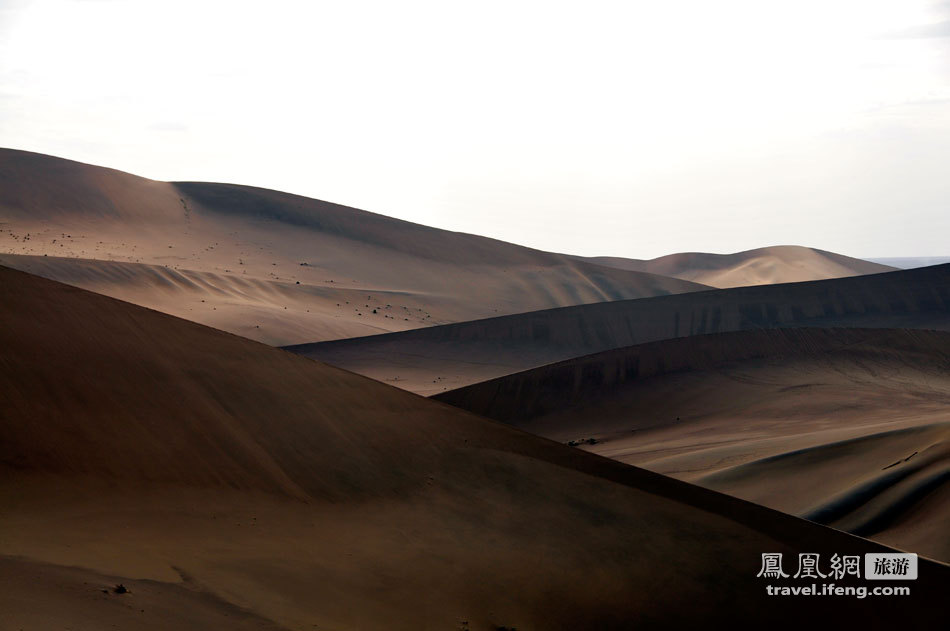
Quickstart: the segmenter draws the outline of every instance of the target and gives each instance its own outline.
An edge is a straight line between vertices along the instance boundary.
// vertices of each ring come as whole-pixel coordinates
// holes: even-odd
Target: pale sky
[[[857,256],[931,256],[950,252],[950,2],[899,0],[572,2],[340,2],[121,0],[0,0],[0,145],[66,157],[164,180],[226,181],[285,190],[442,228],[472,232],[552,251],[647,258],[678,251],[730,252],[768,245],[797,243]]]

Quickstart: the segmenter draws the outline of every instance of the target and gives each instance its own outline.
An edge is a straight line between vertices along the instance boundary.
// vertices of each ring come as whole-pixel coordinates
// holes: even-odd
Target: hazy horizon
[[[728,253],[781,244],[803,245],[868,259],[943,256],[950,223],[950,180],[944,174],[950,155],[950,2],[807,2],[765,6],[756,2],[551,5],[539,3],[490,3],[471,10],[434,3],[272,4],[265,13],[252,3],[116,2],[108,0],[14,0],[0,5],[0,130],[4,145],[113,168],[155,179],[222,181],[283,190],[436,227],[492,237],[548,251],[646,259],[683,251]]]

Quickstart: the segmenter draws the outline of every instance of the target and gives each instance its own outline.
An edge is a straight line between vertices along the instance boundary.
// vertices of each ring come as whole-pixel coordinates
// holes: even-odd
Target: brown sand
[[[614,269],[477,236],[440,230],[322,201],[269,190],[225,184],[157,182],[113,170],[22,151],[0,150],[0,263],[273,344],[288,344],[374,334],[554,307],[682,292],[706,288],[688,281]]]
[[[589,262],[625,270],[647,272],[694,281],[719,288],[819,280],[893,271],[893,267],[817,249],[798,246],[773,246],[730,254],[690,253],[679,253],[648,260],[629,259],[614,257],[591,257],[582,259]]]
[[[641,466],[940,559],[950,560],[950,540],[946,537],[950,506],[935,493],[945,491],[950,467],[950,332],[873,329],[781,329],[698,336],[618,349],[523,372],[438,395],[437,399],[562,442],[574,441],[596,453]]]
[[[941,597],[950,583],[950,567],[924,560],[910,596],[887,602],[849,598],[768,598],[758,573],[761,552],[843,554],[882,549],[874,543],[701,488],[567,447],[292,354],[69,286],[0,267],[0,582],[0,606],[5,627],[100,629],[112,624],[136,628],[320,628],[612,629],[765,624],[775,628],[797,628],[810,622],[934,627],[942,615]],[[130,594],[103,593],[118,582],[132,590]]]
[[[950,264],[912,270],[814,282],[738,288],[555,309],[384,335],[291,347],[293,351],[427,396],[507,374],[614,348],[691,335],[730,331],[795,326],[892,327],[950,329]]]

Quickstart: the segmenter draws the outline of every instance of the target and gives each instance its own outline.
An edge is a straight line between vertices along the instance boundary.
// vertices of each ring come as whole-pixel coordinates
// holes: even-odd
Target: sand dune
[[[740,332],[688,337],[613,350],[503,377],[436,396],[440,400],[562,442],[574,441],[583,448],[847,530],[948,561],[950,546],[945,534],[950,505],[936,498],[950,478],[950,332],[874,329],[813,329],[803,328]]]
[[[720,288],[829,279],[893,271],[896,267],[846,256],[822,250],[798,246],[771,246],[730,254],[692,253],[677,253],[649,260],[630,259],[615,257],[586,257],[582,260],[620,269],[647,272],[689,280]]]
[[[330,339],[373,334],[430,325],[429,313],[421,310],[430,306],[411,293],[397,291],[374,291],[371,295],[361,289],[338,287],[334,284],[297,283],[289,280],[272,280],[218,272],[209,272],[147,264],[57,257],[0,254],[0,264],[117,298],[276,346],[289,339],[308,339],[313,336]]]
[[[950,521],[950,420],[944,403],[944,413],[916,414],[912,411],[893,410],[893,423],[882,422],[876,429],[898,426],[904,429],[888,429],[867,435],[796,449],[733,467],[693,480],[700,484],[801,516],[811,520],[946,561],[950,560],[950,543],[946,535]],[[928,417],[939,421],[923,425]]]
[[[555,309],[391,334],[290,347],[297,352],[421,394],[429,395],[515,372],[597,352],[652,341],[707,333],[793,326],[898,327],[950,329],[950,264],[928,268],[822,281],[730,289]]]
[[[114,623],[143,628],[204,628],[228,619],[227,628],[524,628],[595,629],[727,624],[740,606],[744,620],[791,627],[817,619],[863,624],[935,625],[940,613],[933,605],[950,583],[950,567],[922,560],[921,577],[898,606],[875,607],[855,598],[768,598],[758,573],[762,551],[848,553],[883,549],[874,543],[685,483],[572,449],[301,357],[176,318],[0,267],[0,497],[4,508],[0,518],[0,603],[6,626],[97,628]],[[126,595],[109,591],[117,582],[132,590]]]
[[[950,256],[936,256],[934,257],[895,257],[873,258],[867,260],[900,269],[909,269],[950,263]]]
[[[705,286],[651,274],[619,270],[477,236],[440,230],[314,199],[247,186],[186,182],[158,182],[113,170],[22,151],[0,150],[0,252],[3,264],[178,315],[274,345],[342,338],[561,306],[691,291]],[[208,283],[155,283],[155,275],[209,278]],[[40,264],[36,257],[61,259]],[[238,288],[221,292],[207,286]],[[248,284],[258,287],[254,292],[240,289]]]

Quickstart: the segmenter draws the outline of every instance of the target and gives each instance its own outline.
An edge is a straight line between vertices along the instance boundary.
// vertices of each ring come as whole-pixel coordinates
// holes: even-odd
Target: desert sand
[[[618,257],[589,257],[582,260],[619,269],[647,272],[694,281],[719,288],[819,280],[893,271],[897,267],[846,256],[818,249],[799,246],[773,246],[729,254],[696,253],[679,253],[648,260],[631,259]]]
[[[276,346],[382,333],[554,307],[682,292],[707,288],[689,281],[611,268],[478,236],[435,229],[344,206],[270,190],[227,184],[153,181],[118,171],[24,151],[0,149],[0,263],[169,313]]]
[[[437,399],[546,437],[666,474],[950,562],[950,540],[946,537],[950,514],[945,497],[950,457],[950,333],[912,330],[799,328],[740,332],[687,337],[613,350],[526,371],[437,395]]]
[[[0,268],[0,495],[4,509],[0,516],[0,607],[7,628],[287,628],[616,629],[759,624],[793,629],[818,620],[874,627],[891,624],[934,629],[943,614],[938,604],[950,579],[950,567],[923,559],[911,595],[894,608],[852,598],[768,598],[758,573],[761,552],[844,554],[886,549],[878,544],[734,498],[569,447],[293,354],[183,320],[14,270]]]
[[[738,288],[554,309],[396,333],[290,347],[293,351],[427,396],[508,374],[601,351],[670,338],[729,331],[795,326],[880,327],[950,329],[950,264],[919,269],[821,281]]]

